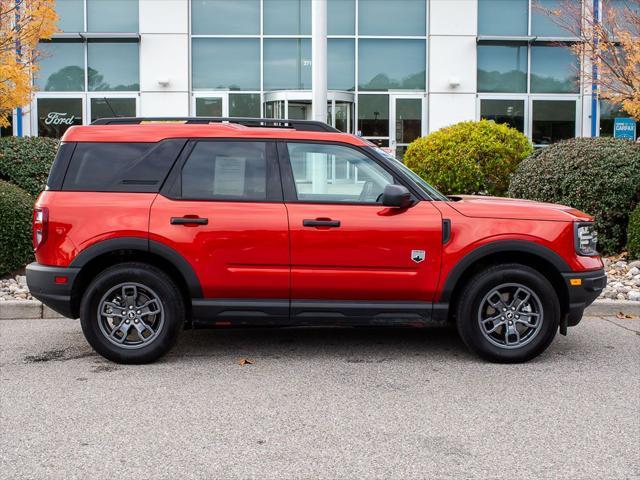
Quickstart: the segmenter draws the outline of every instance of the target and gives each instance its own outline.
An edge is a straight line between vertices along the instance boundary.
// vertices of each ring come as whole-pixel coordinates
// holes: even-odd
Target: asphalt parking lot
[[[144,366],[120,366],[101,359],[86,345],[78,322],[69,319],[0,321],[0,479],[127,479],[328,478],[593,479],[628,479],[640,477],[640,321],[588,317],[566,337],[559,337],[544,355],[524,365],[497,365],[485,363],[468,354],[452,329],[438,328],[410,330],[322,329],[185,331],[176,349],[160,363]],[[239,366],[238,358],[249,358],[255,364]]]

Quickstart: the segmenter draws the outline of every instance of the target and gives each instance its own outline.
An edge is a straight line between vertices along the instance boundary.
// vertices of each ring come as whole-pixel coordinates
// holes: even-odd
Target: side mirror
[[[413,203],[410,193],[406,187],[400,185],[388,184],[384,190],[382,198],[382,204],[387,207],[406,208],[410,207]]]

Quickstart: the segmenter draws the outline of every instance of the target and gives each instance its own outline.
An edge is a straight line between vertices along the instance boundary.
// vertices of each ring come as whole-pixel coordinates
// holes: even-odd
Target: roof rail
[[[115,117],[113,118],[100,118],[91,123],[94,125],[116,125],[137,124],[158,122],[194,124],[227,123],[231,123],[243,125],[251,127],[285,128],[291,128],[300,131],[309,131],[338,132],[340,131],[323,122],[306,120],[280,119],[253,118],[233,117]]]

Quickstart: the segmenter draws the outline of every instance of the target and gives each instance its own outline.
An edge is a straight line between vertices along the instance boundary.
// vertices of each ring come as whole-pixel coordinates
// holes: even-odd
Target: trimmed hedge
[[[492,121],[483,120],[476,122],[462,122],[434,132],[411,143],[403,157],[406,165],[445,194],[464,194],[487,193],[491,195],[502,195],[507,191],[510,176],[522,160],[532,153],[533,149],[527,137],[505,124],[497,124]]]
[[[630,141],[610,138],[575,138],[540,149],[522,162],[513,176],[508,193],[513,197],[563,204],[576,208],[594,216],[599,237],[599,250],[605,254],[614,254],[620,252],[626,243],[626,232],[630,212],[640,199],[640,145]]]
[[[8,181],[22,188],[35,197],[45,188],[47,178],[59,144],[59,140],[43,137],[2,137],[0,141],[0,179]]]
[[[10,183],[0,180],[0,276],[14,271],[24,266],[31,261],[33,257],[32,234],[32,215],[34,200],[26,191]]]
[[[627,245],[629,257],[631,259],[640,259],[640,204],[638,204],[631,214],[629,220],[627,238]]]

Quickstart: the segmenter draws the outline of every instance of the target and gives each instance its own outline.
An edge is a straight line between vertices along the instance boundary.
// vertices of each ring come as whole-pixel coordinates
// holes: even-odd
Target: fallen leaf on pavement
[[[634,315],[623,313],[625,312],[618,312],[615,316],[619,319],[634,319],[635,317]]]
[[[237,363],[242,366],[247,365],[252,365],[255,363],[251,360],[243,357],[241,357],[237,359]]]

